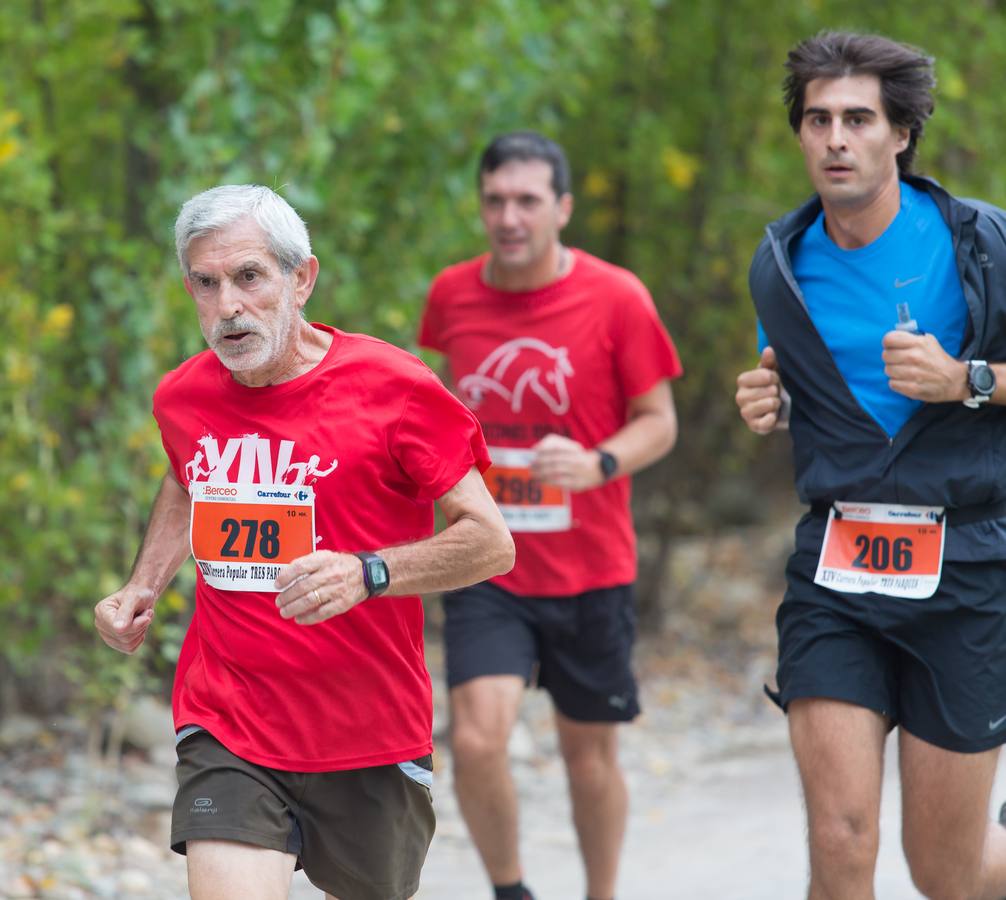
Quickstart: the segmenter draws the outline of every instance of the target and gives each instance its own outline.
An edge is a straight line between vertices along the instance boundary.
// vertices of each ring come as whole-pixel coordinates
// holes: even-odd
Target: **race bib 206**
[[[305,486],[195,482],[190,485],[191,500],[190,541],[193,555],[207,584],[221,590],[275,592],[274,581],[291,561],[314,551],[314,490]]]
[[[815,580],[816,584],[838,591],[852,593],[870,592],[911,599],[926,599],[934,594],[940,582],[945,536],[944,508],[873,503],[835,502],[830,511]]]

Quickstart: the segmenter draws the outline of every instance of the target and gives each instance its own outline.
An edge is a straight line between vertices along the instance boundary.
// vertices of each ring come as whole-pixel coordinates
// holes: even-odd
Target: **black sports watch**
[[[599,456],[599,465],[603,480],[606,482],[614,475],[618,465],[616,457],[609,452],[599,448],[595,448]]]
[[[367,552],[357,552],[353,554],[363,562],[363,579],[368,592],[368,597],[379,595],[386,591],[390,582],[388,567],[384,559],[375,553]]]
[[[964,405],[974,409],[989,401],[996,388],[996,376],[994,371],[984,360],[968,360],[967,364],[967,383],[972,397],[963,401]]]

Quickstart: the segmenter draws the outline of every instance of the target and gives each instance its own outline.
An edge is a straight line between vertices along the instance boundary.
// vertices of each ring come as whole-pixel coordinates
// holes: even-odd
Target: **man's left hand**
[[[314,625],[346,612],[368,597],[360,559],[352,554],[327,551],[316,551],[293,561],[284,573],[276,579],[275,585],[280,591],[275,600],[281,616],[302,625]]]
[[[967,385],[967,364],[953,358],[944,351],[935,337],[930,334],[921,335],[903,331],[890,331],[884,336],[882,357],[891,389],[909,398],[929,402],[944,402],[963,401],[970,396]]]
[[[582,491],[600,486],[603,482],[598,452],[586,448],[578,442],[569,438],[555,434],[549,434],[531,448],[535,453],[532,469],[534,476],[543,482],[573,491]]]

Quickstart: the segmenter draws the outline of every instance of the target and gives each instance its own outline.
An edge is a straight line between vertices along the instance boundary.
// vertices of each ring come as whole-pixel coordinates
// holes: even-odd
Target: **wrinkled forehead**
[[[227,269],[254,261],[260,266],[276,266],[277,262],[271,252],[266,234],[256,222],[249,218],[244,218],[207,234],[196,237],[190,241],[187,254],[189,270],[203,272],[218,268]]]

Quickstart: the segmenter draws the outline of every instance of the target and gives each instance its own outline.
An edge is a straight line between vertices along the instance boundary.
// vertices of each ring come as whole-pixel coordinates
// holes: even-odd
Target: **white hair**
[[[193,240],[219,231],[246,217],[251,217],[262,229],[267,239],[268,246],[285,275],[298,268],[311,254],[311,245],[306,225],[289,203],[269,188],[261,185],[222,185],[195,195],[182,206],[175,223],[175,241],[178,260],[183,272],[188,275],[188,248]]]

